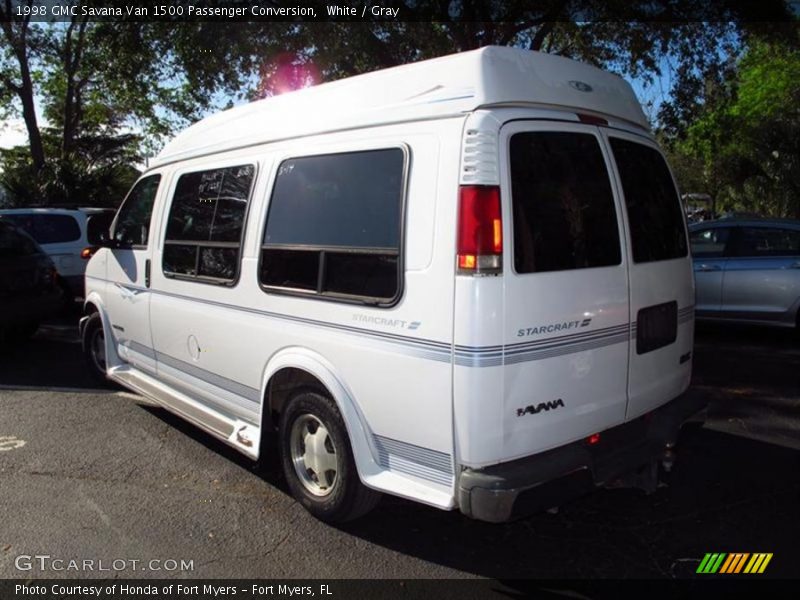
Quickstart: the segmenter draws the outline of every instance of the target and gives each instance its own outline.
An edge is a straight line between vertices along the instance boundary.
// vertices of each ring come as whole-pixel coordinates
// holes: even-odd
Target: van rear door
[[[558,122],[516,121],[501,128],[500,157],[505,168],[501,180],[505,228],[504,287],[505,326],[504,330],[503,459],[510,460],[571,442],[623,422],[625,416],[630,336],[627,257],[622,215],[615,198],[609,158],[599,127]]]
[[[628,379],[628,401],[626,420],[635,418],[663,404],[679,395],[688,387],[691,371],[694,319],[694,291],[691,260],[689,256],[685,223],[677,188],[664,158],[654,143],[644,137],[604,129],[603,135],[613,159],[619,194],[623,201],[626,224],[629,234],[630,318],[632,325]]]

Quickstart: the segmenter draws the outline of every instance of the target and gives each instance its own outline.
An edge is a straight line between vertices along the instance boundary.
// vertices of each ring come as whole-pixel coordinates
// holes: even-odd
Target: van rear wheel
[[[304,391],[297,394],[289,401],[281,415],[280,439],[283,470],[293,496],[310,512],[320,520],[333,523],[349,521],[365,514],[375,506],[380,498],[380,494],[368,488],[361,483],[354,461],[348,435],[339,411],[332,399],[315,391]]]

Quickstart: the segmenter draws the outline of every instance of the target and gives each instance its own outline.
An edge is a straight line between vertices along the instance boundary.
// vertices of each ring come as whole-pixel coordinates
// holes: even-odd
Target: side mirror
[[[110,231],[104,231],[100,233],[100,237],[96,245],[104,248],[115,249],[120,247],[120,243],[116,240],[112,239],[110,235]]]

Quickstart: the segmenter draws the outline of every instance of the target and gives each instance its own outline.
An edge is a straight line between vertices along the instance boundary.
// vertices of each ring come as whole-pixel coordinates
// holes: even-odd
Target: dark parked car
[[[726,219],[695,224],[689,226],[696,285],[696,318],[747,322],[776,326],[800,328],[800,221],[793,220],[741,219]]]
[[[84,297],[84,275],[87,263],[103,236],[107,233],[116,211],[109,209],[81,207],[71,208],[42,208],[0,209],[0,219],[10,221],[31,236],[52,259],[59,274],[59,283],[64,289],[69,301]]]
[[[48,256],[34,240],[20,229],[8,222],[0,220],[0,347],[25,339],[35,333],[41,321],[57,314],[63,306],[63,293],[53,261]]]

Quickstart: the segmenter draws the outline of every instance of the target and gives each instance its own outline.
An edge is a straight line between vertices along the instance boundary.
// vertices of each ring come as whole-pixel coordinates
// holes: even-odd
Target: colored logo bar
[[[760,574],[764,572],[768,564],[773,557],[773,553],[707,553],[699,565],[697,569],[696,573],[701,574]]]

